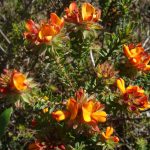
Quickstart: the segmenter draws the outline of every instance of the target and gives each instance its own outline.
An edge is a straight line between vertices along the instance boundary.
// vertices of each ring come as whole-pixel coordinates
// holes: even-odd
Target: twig
[[[6,35],[5,35],[1,29],[0,28],[0,33],[7,42],[9,44],[11,44],[10,40],[8,39]]]
[[[92,50],[90,50],[90,55],[91,61],[93,65],[93,67],[95,67],[95,63],[93,55]]]
[[[5,54],[6,52],[2,46],[0,45],[1,52],[2,50]]]
[[[148,30],[147,33],[147,37],[143,44],[143,46],[144,48],[150,39],[150,37],[149,33],[150,35],[150,30]]]
[[[146,51],[150,50],[150,47],[149,47],[144,50]]]
[[[149,35],[145,41],[144,41],[143,46],[144,48],[150,39],[150,36]]]

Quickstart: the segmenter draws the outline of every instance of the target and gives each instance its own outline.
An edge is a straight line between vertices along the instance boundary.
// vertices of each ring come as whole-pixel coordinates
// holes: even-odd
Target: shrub
[[[148,1],[143,1],[142,6],[140,1],[122,0],[117,1],[113,0],[85,2],[78,1],[74,2],[57,2],[51,1],[51,6],[47,0],[33,1],[6,1],[0,3],[3,7],[0,11],[2,13],[0,22],[2,26],[0,30],[0,36],[1,40],[0,45],[1,60],[0,93],[1,102],[0,109],[0,149],[26,149],[30,150],[34,149],[39,150],[48,149],[74,150],[123,149],[139,149],[144,150],[149,148],[149,110],[150,106],[149,97],[150,64],[149,43],[149,33],[147,12],[143,8],[148,5]]]

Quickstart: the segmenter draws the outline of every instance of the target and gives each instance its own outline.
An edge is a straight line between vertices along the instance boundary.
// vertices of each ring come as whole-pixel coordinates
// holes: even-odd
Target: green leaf
[[[148,149],[147,145],[148,147],[148,143],[146,139],[142,138],[138,138],[136,142],[136,146],[137,150],[147,150]]]
[[[10,119],[10,117],[13,111],[12,107],[10,108],[9,108],[3,111],[1,115],[0,116],[0,138],[4,133],[6,128],[9,123]]]

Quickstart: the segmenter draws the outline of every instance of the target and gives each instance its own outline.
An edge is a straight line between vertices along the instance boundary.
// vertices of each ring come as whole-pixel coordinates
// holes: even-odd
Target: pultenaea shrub
[[[10,149],[14,150],[18,149],[37,150],[72,150],[125,149],[149,149],[149,124],[150,126],[149,114],[150,104],[149,100],[150,60],[150,55],[148,51],[149,33],[149,29],[147,33],[147,23],[143,24],[141,14],[138,8],[138,2],[133,2],[130,0],[113,0],[85,2],[77,1],[66,3],[59,3],[61,9],[66,6],[59,17],[60,11],[50,12],[47,0],[41,0],[36,3],[33,1],[23,1],[1,2],[4,7],[0,12],[4,13],[2,24],[0,48],[2,53],[0,63],[1,67],[0,86],[0,100],[1,104],[0,127],[0,149]],[[140,25],[146,26],[138,32]],[[7,8],[13,4],[15,4],[13,8],[9,9]],[[56,2],[52,1],[51,5],[56,6]],[[148,4],[145,0],[143,3]],[[142,36],[143,32],[146,36]],[[48,18],[45,17],[48,13]]]

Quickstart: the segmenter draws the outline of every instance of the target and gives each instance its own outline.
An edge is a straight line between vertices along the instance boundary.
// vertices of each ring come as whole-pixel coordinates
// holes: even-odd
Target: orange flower
[[[75,100],[71,98],[71,99],[68,100],[66,106],[67,110],[66,111],[62,111],[58,110],[58,111],[52,113],[53,118],[57,120],[57,121],[61,121],[66,119],[66,118],[70,117],[70,120],[74,120],[76,118],[78,111],[78,103],[75,101],[77,100]]]
[[[27,39],[33,41],[31,42],[35,42],[37,39],[37,38],[39,27],[39,26],[37,23],[36,25],[34,21],[30,19],[31,20],[26,21],[25,27],[26,27],[27,32],[24,32],[24,37]]]
[[[83,103],[82,109],[83,115],[83,120],[86,122],[95,122],[93,123],[97,122],[95,123],[100,122],[106,122],[106,119],[107,115],[105,111],[101,111],[102,106],[103,107],[100,103],[101,102],[95,102],[91,100],[90,101]]]
[[[98,22],[100,19],[101,15],[101,11],[99,9],[95,9],[90,3],[85,3],[82,5],[81,12],[82,16],[82,20],[85,21]]]
[[[127,105],[129,111],[135,112],[138,113],[140,109],[141,110],[145,110],[150,108],[150,103],[149,103],[147,95],[145,94],[143,89],[137,86],[129,86],[126,88],[125,89],[125,84],[124,80],[120,78],[120,79],[117,80],[117,85],[121,92],[122,92],[123,96],[123,103]]]
[[[93,24],[99,21],[101,16],[101,10],[97,9],[96,9],[89,3],[83,3],[81,7],[81,10],[79,10],[79,8],[77,6],[76,2],[72,2],[69,7],[70,8],[66,8],[65,13],[66,11],[66,15],[64,17],[67,22],[74,23],[80,25],[87,25],[87,27],[91,26],[91,24]]]
[[[52,25],[51,27],[50,25],[45,23],[46,24],[42,24],[40,29],[38,33],[38,37],[36,38],[38,38],[38,42],[43,43],[48,43],[52,40],[53,36],[57,34],[57,32]]]
[[[126,46],[128,45],[124,45],[123,48],[125,54],[129,60],[132,65],[138,69],[144,71],[150,71],[150,66],[149,64],[150,60],[150,55],[145,51],[144,50],[144,49],[141,44],[139,44],[135,46],[133,45],[135,44],[129,44],[131,45]]]
[[[74,121],[75,120],[82,123],[87,123],[94,126],[95,124],[96,126],[98,122],[105,122],[106,120],[106,116],[107,116],[106,112],[105,112],[101,110],[105,107],[99,102],[96,102],[95,98],[94,100],[92,95],[88,99],[87,95],[83,89],[79,89],[76,93],[75,95],[76,95],[77,100],[73,99],[75,98],[70,98],[67,102],[66,106],[66,110],[65,111],[61,111],[59,110],[55,112],[52,113],[52,117],[58,121],[61,121],[67,119],[68,117],[70,121]]]
[[[11,88],[16,90],[19,91],[23,91],[27,89],[26,79],[25,75],[22,74],[22,73],[15,71],[14,71],[12,75],[11,81],[12,80],[10,84],[10,86]]]
[[[26,76],[22,74],[22,73],[15,70],[12,71],[6,70],[5,69],[4,74],[1,75],[0,82],[0,92],[4,94],[8,93],[9,92],[22,92],[26,90],[27,89]]]
[[[116,143],[120,142],[119,141],[119,138],[116,136],[110,136],[112,135],[114,131],[113,127],[108,126],[106,129],[106,130],[105,134],[103,131],[102,133],[102,137],[107,141],[108,140],[112,140]]]
[[[80,13],[79,15],[79,10],[77,6],[76,2],[72,2],[69,7],[70,8],[66,8],[65,10],[66,14],[65,17],[64,15],[65,21],[77,24],[80,23],[80,15],[79,17]]]
[[[64,18],[62,18],[60,19],[55,13],[51,13],[50,16],[49,24],[53,26],[54,26],[55,29],[57,33],[58,34],[63,27],[64,25]]]
[[[33,82],[32,78],[28,78],[22,73],[16,70],[6,70],[5,68],[4,73],[1,74],[0,79],[0,96],[4,97],[8,97],[9,99],[9,101],[16,102],[15,105],[18,108],[22,107],[22,104],[20,100],[22,100],[27,103],[33,104],[33,101],[31,101],[35,99],[31,99],[32,89],[36,87],[37,84]]]
[[[24,33],[24,37],[29,40],[33,42],[37,45],[44,43],[48,44],[52,41],[53,37],[55,37],[60,31],[63,27],[64,25],[64,21],[63,17],[61,20],[55,13],[51,13],[50,18],[48,22],[41,21],[41,24],[39,25],[34,22],[35,21],[29,20],[26,22],[26,26],[27,32]]]

